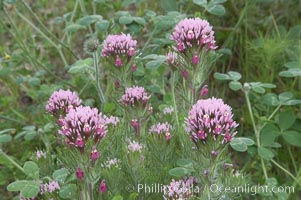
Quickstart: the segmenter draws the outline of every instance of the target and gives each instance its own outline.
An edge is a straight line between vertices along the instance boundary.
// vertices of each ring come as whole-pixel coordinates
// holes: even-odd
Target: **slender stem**
[[[19,33],[19,31],[16,26],[16,25],[13,20],[4,8],[4,13],[7,18],[15,31],[14,32],[9,29],[9,28],[7,29],[9,32],[15,39],[20,47],[25,53],[25,55],[28,60],[31,64],[37,68],[40,66],[52,76],[56,79],[58,79],[63,82],[67,85],[74,87],[74,86],[67,81],[58,76],[50,70],[42,63],[38,60],[34,59],[29,52],[31,51],[28,48],[20,38],[22,38]],[[4,25],[2,21],[0,21],[1,24]]]
[[[18,120],[14,119],[1,115],[0,114],[0,119],[2,119],[14,122],[24,125],[25,125],[27,124],[23,122]]]
[[[178,116],[177,112],[178,113],[176,101],[175,94],[175,86],[176,72],[172,72],[171,88],[172,96],[173,100],[174,108],[175,111],[174,111],[176,119],[177,126],[179,127],[179,121]]]
[[[50,31],[48,29],[35,13],[31,8],[25,1],[26,0],[21,0],[21,1],[23,4],[27,9],[32,16],[36,19],[38,23],[44,30],[47,34],[48,34],[54,39],[62,46],[68,50],[72,55],[73,56],[77,59],[77,57],[72,50],[68,47],[61,41]],[[77,3],[76,6],[77,8]]]
[[[248,92],[246,91],[244,91],[245,97],[247,104],[248,109],[250,116],[252,124],[255,134],[257,145],[259,147],[261,146],[260,141],[260,132],[258,132],[255,122],[253,113],[250,101],[248,94]],[[263,158],[260,157],[262,169],[264,173],[265,180],[269,179],[268,178],[267,172]]]
[[[44,38],[54,47],[56,48],[61,58],[65,65],[66,66],[68,66],[68,64],[64,55],[62,52],[60,47],[54,42],[42,31],[37,27],[28,19],[26,17],[16,10],[17,15],[20,17],[27,23],[35,30]]]
[[[3,153],[2,149],[0,149],[0,155],[2,155],[16,167],[25,174],[24,169],[17,163],[4,152]]]
[[[98,61],[98,57],[97,52],[94,52],[93,54],[93,58],[94,64],[96,75],[96,84],[97,90],[99,94],[101,103],[102,103],[102,108],[103,106],[103,105],[105,102],[105,97],[103,93],[101,85],[101,81],[100,72],[98,64],[99,63]]]
[[[288,148],[288,152],[290,157],[291,158],[295,173],[297,174],[298,169],[297,168],[296,161],[295,160],[290,146],[286,147]]]
[[[274,160],[272,159],[271,158],[271,162],[274,164],[288,175],[295,181],[296,181],[297,185],[298,183],[300,187],[301,185],[301,184],[293,174],[283,167],[278,163]]]

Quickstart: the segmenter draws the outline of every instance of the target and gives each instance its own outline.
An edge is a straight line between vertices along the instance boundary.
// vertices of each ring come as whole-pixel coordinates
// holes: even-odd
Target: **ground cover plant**
[[[301,48],[300,1],[264,0],[251,1],[245,0],[162,0],[158,1],[138,0],[115,1],[107,0],[43,1],[5,0],[0,2],[1,27],[0,64],[0,199],[78,199],[82,200],[109,199],[119,200],[154,199],[299,199],[301,183],[300,152],[301,143],[300,86]]]

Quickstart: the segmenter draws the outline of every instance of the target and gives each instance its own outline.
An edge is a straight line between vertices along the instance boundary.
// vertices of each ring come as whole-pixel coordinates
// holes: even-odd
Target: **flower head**
[[[166,106],[163,110],[163,114],[166,115],[170,114],[174,112],[174,108],[171,106],[167,107]]]
[[[170,130],[172,129],[172,126],[167,122],[163,123],[159,123],[152,126],[151,127],[149,130],[150,133],[152,134],[156,134],[160,136],[160,135],[164,135],[164,136],[166,140],[170,140],[171,138]]]
[[[150,98],[143,87],[133,86],[135,87],[132,87],[126,88],[125,92],[122,96],[120,100],[123,104],[127,106],[131,106],[133,107],[139,105],[145,106]]]
[[[38,160],[43,157],[45,160],[46,158],[46,152],[45,152],[41,150],[37,150],[36,153],[36,159]]]
[[[128,153],[133,152],[137,152],[141,153],[142,151],[143,145],[142,145],[135,141],[129,141],[128,149]]]
[[[96,108],[91,108],[88,106],[80,106],[69,111],[69,112],[63,120],[63,125],[59,133],[67,137],[67,143],[76,147],[82,149],[84,148],[85,144],[89,138],[92,138],[94,141],[96,143],[106,135],[106,124],[103,123],[104,119],[102,117],[102,113],[99,113]]]
[[[187,131],[188,131],[193,142],[197,142],[199,141],[206,142],[208,137],[213,137],[213,140],[217,140],[218,138],[222,138],[222,143],[226,143],[230,141],[234,137],[236,133],[234,130],[238,125],[233,119],[233,115],[231,111],[231,107],[224,103],[222,99],[216,99],[215,97],[203,100],[199,100],[196,104],[193,105],[191,110],[190,110],[188,119],[186,119]]]
[[[116,67],[120,67],[129,60],[127,59],[130,58],[136,53],[136,49],[137,41],[132,39],[131,35],[129,34],[125,34],[121,33],[123,34],[113,35],[108,35],[106,39],[105,39],[103,43],[102,56],[105,57],[111,57],[115,60],[114,61]]]
[[[194,177],[188,177],[190,178],[185,178],[177,181],[173,179],[170,184],[165,186],[164,188],[164,192],[163,197],[165,200],[188,200],[195,196],[194,191],[194,186],[197,182],[197,179]]]
[[[64,114],[68,113],[69,110],[78,106],[81,104],[81,100],[79,98],[77,93],[76,92],[72,92],[69,90],[62,90],[61,88],[61,90],[53,92],[46,105],[46,110],[53,115]]]
[[[110,159],[106,161],[105,162],[102,166],[106,168],[110,169],[114,167],[117,167],[118,169],[118,165],[121,161],[119,159],[115,158],[111,159]]]
[[[186,50],[187,49],[192,48],[201,50],[204,48],[207,50],[212,50],[216,48],[215,43],[214,36],[214,32],[208,21],[200,19],[201,18],[186,18],[182,20],[175,26],[173,34],[171,36],[171,40],[175,41],[176,43],[176,49],[180,52],[185,52]]]
[[[80,167],[77,167],[76,171],[75,175],[76,174],[77,179],[81,180],[81,182],[84,178],[84,173]]]
[[[107,188],[106,183],[107,182],[103,179],[100,184],[99,189],[100,192],[102,193],[106,192]]]

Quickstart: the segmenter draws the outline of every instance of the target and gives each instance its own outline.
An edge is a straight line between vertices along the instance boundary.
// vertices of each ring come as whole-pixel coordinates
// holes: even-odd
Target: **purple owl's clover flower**
[[[69,112],[72,109],[81,105],[81,101],[76,92],[72,92],[69,90],[62,90],[62,89],[54,92],[53,92],[48,101],[46,105],[46,108],[47,112],[48,112],[54,116],[55,116],[59,117],[58,121],[58,125],[61,126],[62,124],[62,120],[63,116]]]
[[[104,57],[113,58],[114,63],[116,67],[121,68],[124,64],[124,63],[128,62],[131,57],[136,53],[136,49],[137,41],[132,39],[131,35],[129,34],[125,34],[121,33],[123,34],[113,35],[108,35],[106,39],[105,39],[103,43],[102,56]]]
[[[221,143],[229,143],[236,134],[235,128],[239,125],[233,120],[233,115],[231,109],[231,107],[224,103],[222,99],[217,99],[213,97],[213,98],[199,100],[196,104],[193,105],[189,113],[189,116],[186,120],[186,127],[191,139],[194,143],[198,143],[200,141],[205,144],[208,139],[208,137],[212,137],[214,141],[215,141],[221,138]]]
[[[170,134],[170,130],[171,131],[173,127],[167,122],[163,123],[159,123],[154,125],[150,127],[149,131],[151,134],[161,136],[159,135],[164,135],[166,141],[169,141],[171,139],[172,135]]]
[[[107,132],[106,128],[106,124],[103,124],[104,120],[101,112],[100,114],[96,108],[91,108],[88,106],[80,106],[69,111],[63,120],[63,124],[59,133],[66,137],[66,143],[70,145],[74,146],[82,150],[84,149],[86,143],[90,138],[93,139],[95,144],[96,144],[105,136]]]
[[[176,43],[174,50],[178,52],[178,54],[171,52],[167,53],[167,60],[169,64],[173,66],[178,65],[178,63],[183,63],[182,59],[185,58],[186,62],[191,64],[196,67],[200,62],[202,62],[201,58],[203,50],[204,51],[214,50],[218,47],[215,44],[214,32],[208,21],[197,18],[185,18],[178,23],[175,27],[170,39]]]
[[[145,107],[147,103],[150,98],[150,96],[148,95],[143,87],[133,86],[135,87],[132,87],[126,88],[125,92],[122,96],[120,100],[121,103],[127,106],[129,106],[133,107],[139,105],[143,105],[141,106]]]
[[[196,50],[201,50],[204,48],[207,50],[213,50],[217,48],[215,44],[214,36],[214,32],[208,21],[200,19],[201,18],[187,18],[182,20],[175,26],[173,34],[171,36],[171,40],[175,41],[176,43],[176,50],[180,52],[184,52],[188,49],[192,48]],[[194,61],[197,62],[197,58],[194,58]]]

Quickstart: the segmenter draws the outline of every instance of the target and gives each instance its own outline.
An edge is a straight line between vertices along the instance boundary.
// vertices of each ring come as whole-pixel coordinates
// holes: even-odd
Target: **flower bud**
[[[106,192],[107,188],[105,179],[103,179],[100,184],[99,188],[99,192],[104,193]]]
[[[76,175],[77,179],[81,180],[81,182],[84,178],[84,173],[81,169],[80,167],[77,167],[76,171]]]

